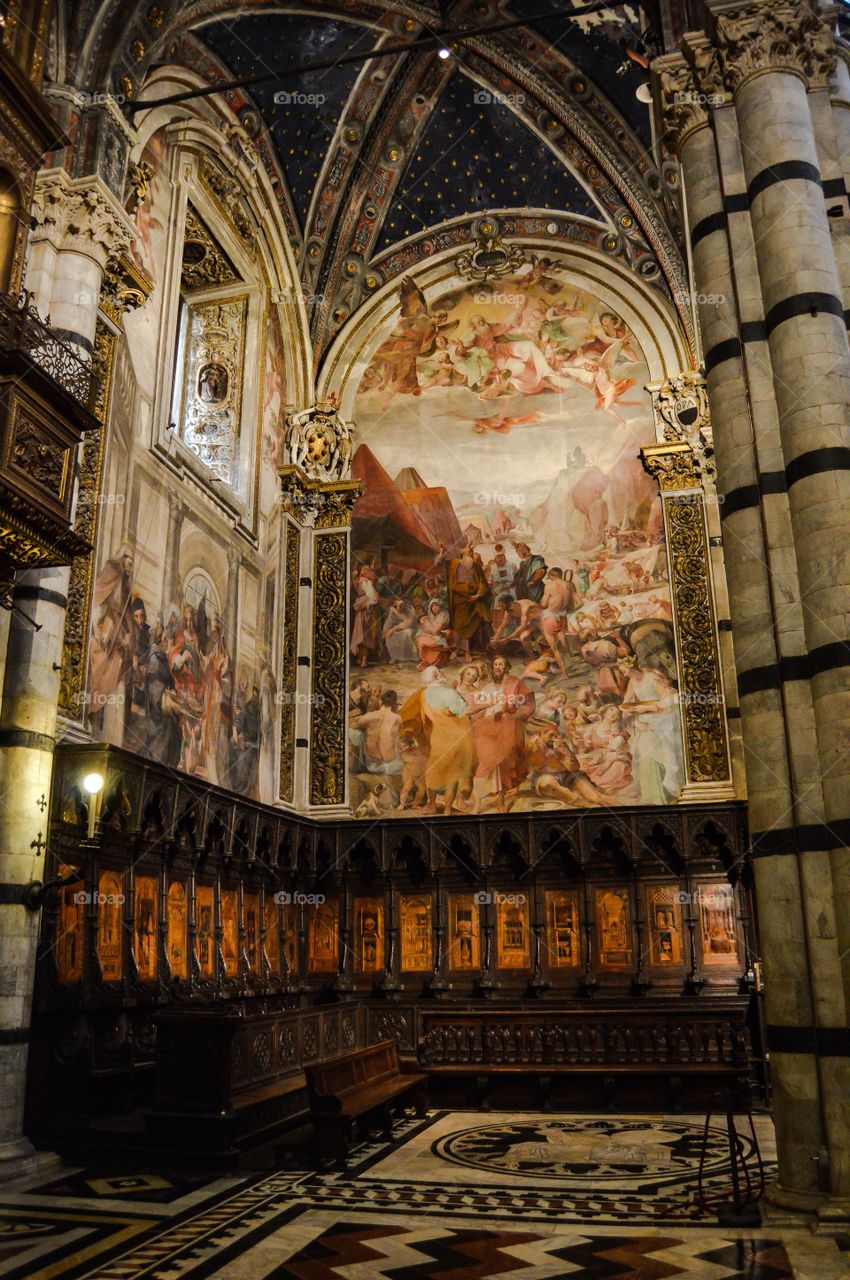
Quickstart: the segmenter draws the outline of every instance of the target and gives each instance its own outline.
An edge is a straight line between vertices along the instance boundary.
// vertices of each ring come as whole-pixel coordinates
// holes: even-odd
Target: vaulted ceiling
[[[81,46],[75,77],[136,93],[156,66],[182,64],[211,84],[323,62],[322,70],[283,72],[265,83],[222,93],[273,175],[273,183],[312,307],[311,326],[317,360],[354,309],[373,291],[441,246],[469,241],[484,214],[495,215],[500,230],[542,240],[576,239],[618,258],[647,282],[675,300],[686,291],[679,217],[676,166],[651,137],[649,107],[636,93],[648,78],[645,62],[659,49],[658,18],[649,5],[621,4],[605,9],[541,0],[460,0],[443,19],[435,7],[410,4],[391,10],[369,0],[347,0],[339,6],[223,5],[220,0],[143,4],[133,14],[107,0]],[[486,30],[454,44],[451,58],[438,57],[438,42],[386,57],[351,62],[350,54],[411,43],[445,28]]]

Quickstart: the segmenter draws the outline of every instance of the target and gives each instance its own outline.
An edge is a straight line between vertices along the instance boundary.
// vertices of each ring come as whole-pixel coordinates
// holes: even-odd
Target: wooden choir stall
[[[83,1160],[107,1149],[147,1158],[236,1164],[245,1151],[306,1122],[318,1065],[390,1041],[402,1071],[421,1073],[436,1104],[577,1110],[594,1108],[699,1110],[726,1085],[758,1090],[757,970],[742,806],[734,804],[594,812],[366,823],[312,823],[234,796],[112,747],[67,746],[58,751],[31,1060],[29,1132],[45,1144]],[[78,780],[95,767],[106,779],[95,813]]]

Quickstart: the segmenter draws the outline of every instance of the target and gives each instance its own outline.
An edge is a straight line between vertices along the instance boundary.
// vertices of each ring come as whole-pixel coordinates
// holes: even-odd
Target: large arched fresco
[[[371,339],[350,408],[358,431],[352,471],[365,485],[353,517],[352,604],[350,626],[350,769],[352,805],[358,814],[526,811],[591,805],[660,804],[678,800],[684,781],[673,625],[661,505],[655,484],[642,469],[639,448],[655,440],[646,355],[617,308],[562,271],[556,260],[531,257],[511,276],[490,284],[451,282],[426,294],[408,277],[398,287],[395,307]]]

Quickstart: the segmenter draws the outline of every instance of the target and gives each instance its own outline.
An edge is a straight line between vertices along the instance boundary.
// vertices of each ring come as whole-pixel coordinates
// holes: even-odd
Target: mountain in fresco
[[[409,490],[421,489],[427,487],[425,481],[416,469],[408,466],[403,468],[395,477],[395,483],[402,492]]]
[[[594,465],[577,471],[562,469],[558,472],[547,498],[531,511],[530,522],[533,530],[548,549],[560,551],[569,550],[589,550],[603,543],[609,512],[606,496],[609,481],[608,474]]]

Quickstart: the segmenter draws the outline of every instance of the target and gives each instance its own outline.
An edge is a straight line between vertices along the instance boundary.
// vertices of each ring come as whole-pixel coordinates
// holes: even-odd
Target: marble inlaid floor
[[[395,1143],[362,1143],[345,1169],[209,1178],[153,1172],[62,1168],[20,1184],[0,1184],[0,1276],[8,1280],[72,1279],[126,1280],[216,1277],[220,1280],[426,1280],[498,1276],[525,1280],[576,1276],[576,1280],[660,1280],[687,1276],[702,1280],[833,1280],[850,1274],[850,1244],[801,1230],[719,1228],[698,1203],[696,1177],[703,1126],[699,1117],[638,1117],[438,1112],[400,1126]],[[709,1204],[728,1188],[727,1159],[720,1126],[710,1133],[703,1186]],[[757,1133],[770,1174],[773,1156],[769,1122],[761,1120]]]

